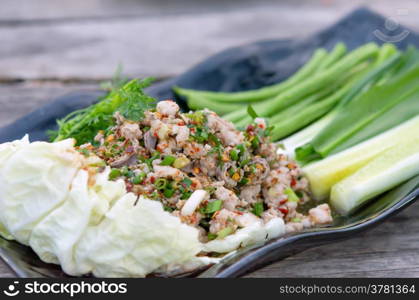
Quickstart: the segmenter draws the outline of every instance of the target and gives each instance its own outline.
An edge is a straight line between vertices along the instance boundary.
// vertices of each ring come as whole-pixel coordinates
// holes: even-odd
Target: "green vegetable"
[[[217,238],[217,234],[209,233],[208,233],[207,237],[209,241],[213,240]]]
[[[221,230],[217,233],[217,239],[222,239],[231,234],[235,231],[234,230],[232,227],[227,227]]]
[[[323,59],[327,56],[327,52],[323,49],[318,49],[313,55],[309,62],[304,65],[303,67],[287,80],[283,82],[256,90],[241,92],[228,93],[218,92],[198,91],[176,87],[173,88],[176,94],[192,99],[195,97],[202,99],[204,98],[208,99],[212,103],[216,103],[213,101],[224,102],[230,104],[236,102],[255,102],[272,97],[287,89],[294,84],[313,74],[321,63]],[[195,103],[195,99],[191,101]]]
[[[141,81],[136,79],[129,82],[121,87],[117,87],[108,93],[109,94],[97,103],[84,109],[78,110],[71,113],[61,120],[57,120],[58,127],[58,131],[50,134],[53,141],[59,141],[69,138],[73,138],[77,141],[77,145],[93,142],[94,138],[100,130],[105,130],[116,124],[113,117],[115,112],[119,111],[124,117],[130,120],[137,121],[141,119],[145,110],[153,108],[156,100],[148,96],[143,91],[144,88],[150,85],[153,79],[148,78]]]
[[[345,108],[345,105],[367,89],[374,83],[380,81],[384,75],[396,68],[398,63],[400,63],[400,57],[393,45],[384,44],[380,51],[376,61],[372,67],[368,67],[364,75],[361,74],[361,79],[354,84],[333,110],[319,120],[309,126],[280,142],[283,147],[291,157],[294,157],[296,149],[309,142],[327,126],[335,117],[340,110]]]
[[[113,180],[121,176],[122,174],[120,170],[118,169],[112,169],[110,173],[109,174],[109,179],[112,180]]]
[[[170,166],[175,162],[176,158],[176,157],[168,155],[166,156],[165,156],[161,163],[160,164],[160,165],[165,166]]]
[[[331,191],[331,203],[338,212],[345,215],[350,213],[374,197],[419,174],[419,136],[415,136],[387,150],[355,173],[334,185]]]
[[[247,111],[249,115],[252,119],[258,118],[258,115],[257,114],[251,105],[249,105],[248,104]]]
[[[396,115],[394,111],[408,111],[412,109],[410,103],[419,97],[419,65],[390,80],[386,84],[375,86],[346,105],[344,110],[339,111],[336,117],[309,143],[301,147],[296,150],[298,160],[304,162],[318,158],[325,157],[345,142],[350,142],[346,145],[353,145],[363,141],[355,134],[363,130],[362,138],[373,136],[406,120],[404,112]],[[390,112],[387,118],[379,118],[388,112]],[[373,122],[380,119],[379,124]],[[412,114],[418,114],[418,111]],[[368,127],[371,123],[373,126]]]
[[[154,184],[155,186],[158,190],[162,190],[165,189],[168,185],[168,180],[164,178],[160,178],[159,179],[158,178]]]
[[[184,185],[184,188],[189,188],[191,186],[192,182],[193,181],[189,178],[187,177],[183,179],[180,183],[183,187]]]
[[[185,167],[186,166],[190,163],[190,160],[186,157],[179,157],[178,159],[177,157],[173,164],[173,167],[180,169]]]
[[[299,198],[293,190],[289,187],[288,187],[284,190],[284,194],[287,195],[288,199],[288,201],[293,202],[299,202],[300,199]]]
[[[146,176],[146,173],[145,172],[141,172],[141,173],[135,176],[132,181],[133,184],[138,184],[142,183]]]
[[[261,217],[261,216],[264,211],[264,206],[263,202],[258,202],[254,204],[252,211],[252,213],[259,217]]]
[[[287,108],[303,100],[304,98],[324,89],[335,83],[339,78],[343,79],[363,63],[367,62],[368,60],[377,56],[379,49],[377,45],[373,44],[367,44],[353,51],[345,56],[329,68],[319,72],[315,75],[294,84],[275,97],[265,101],[255,104],[253,107],[258,116],[267,117],[274,115],[282,110]],[[234,115],[227,115],[226,120],[234,120],[236,124],[246,118],[247,114],[246,109],[241,110],[233,113]]]
[[[239,156],[238,152],[234,149],[232,149],[229,154],[231,159],[235,161],[239,160]]]
[[[156,151],[155,151],[152,156],[152,157],[148,158],[150,159],[145,159],[145,161],[144,161],[151,170],[152,168],[152,163],[154,160],[159,159],[161,155],[160,152]]]
[[[173,196],[175,192],[175,190],[171,188],[165,188],[163,192],[163,193],[166,198],[169,198]]]
[[[204,213],[207,214],[211,214],[215,212],[220,210],[222,208],[222,204],[223,204],[222,200],[214,200],[216,201],[208,202],[208,203],[203,210]]]
[[[419,116],[416,117],[380,134],[346,150],[330,156],[324,159],[310,164],[303,167],[302,171],[310,183],[311,190],[315,199],[323,200],[328,198],[331,188],[338,182],[354,173],[385,151],[390,148],[406,140],[413,139],[419,131]]]

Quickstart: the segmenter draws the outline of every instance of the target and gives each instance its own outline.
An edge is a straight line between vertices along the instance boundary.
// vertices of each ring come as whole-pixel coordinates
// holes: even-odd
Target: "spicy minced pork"
[[[110,180],[124,179],[127,191],[137,195],[161,201],[167,211],[178,217],[184,222],[199,229],[201,242],[206,242],[213,239],[221,239],[255,222],[268,222],[273,218],[283,218],[287,232],[297,231],[320,224],[326,224],[332,221],[330,209],[327,204],[321,204],[309,210],[306,215],[297,211],[298,207],[310,200],[308,180],[302,176],[299,166],[282,154],[277,153],[277,146],[269,141],[269,129],[263,119],[256,118],[244,131],[236,130],[232,123],[224,120],[212,111],[206,110],[187,113],[180,113],[178,104],[169,100],[158,102],[156,109],[145,111],[144,118],[139,122],[128,121],[119,114],[115,113],[116,125],[108,130],[99,132],[95,138],[95,143],[82,145],[79,150],[95,154],[104,160],[111,167]]]

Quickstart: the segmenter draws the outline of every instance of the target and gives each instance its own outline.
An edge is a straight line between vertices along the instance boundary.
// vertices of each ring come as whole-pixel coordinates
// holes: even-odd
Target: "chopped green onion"
[[[154,186],[155,184],[155,186],[158,190],[162,190],[166,188],[168,184],[168,183],[167,179],[161,178],[160,178],[155,182]]]
[[[168,155],[166,156],[165,156],[161,163],[160,164],[160,165],[165,166],[170,166],[175,162],[176,158],[176,157]]]
[[[146,175],[146,173],[145,172],[141,172],[141,173],[135,176],[132,181],[133,184],[140,184],[145,179]]]

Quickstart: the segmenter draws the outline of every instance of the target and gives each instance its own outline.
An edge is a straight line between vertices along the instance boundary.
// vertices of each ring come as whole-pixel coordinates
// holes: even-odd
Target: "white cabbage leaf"
[[[18,140],[11,142],[0,144],[0,169],[4,164],[16,151],[29,144],[29,140],[28,135],[26,135],[20,140]],[[13,237],[8,231],[2,223],[0,221],[0,236],[1,236],[6,239],[12,240],[14,238]]]
[[[107,180],[111,168],[108,167],[104,172],[95,176],[91,186],[89,186],[89,173],[85,170],[80,170],[72,182],[70,190],[63,204],[51,212],[35,226],[30,237],[29,244],[42,260],[46,262],[60,264],[62,268],[67,274],[78,275],[84,273],[79,268],[74,259],[74,251],[78,241],[82,236],[89,225],[94,225],[98,224],[108,210],[111,203],[121,197],[125,194],[125,183],[121,180],[115,182]]]
[[[201,251],[202,246],[198,239],[198,230],[181,222],[178,218],[163,210],[162,204],[157,201],[137,197],[130,193],[118,200],[106,215],[104,220],[96,226],[89,227],[76,248],[76,260],[82,268],[83,272],[91,272],[98,277],[131,277],[144,276],[167,264],[181,264],[190,260]]]

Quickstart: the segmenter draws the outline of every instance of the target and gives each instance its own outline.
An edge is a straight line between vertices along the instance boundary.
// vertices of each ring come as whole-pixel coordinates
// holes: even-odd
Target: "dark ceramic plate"
[[[227,50],[208,59],[180,76],[159,83],[148,89],[149,93],[159,99],[175,98],[170,87],[176,85],[183,87],[210,90],[236,91],[256,88],[278,82],[289,76],[305,62],[316,48],[321,47],[330,49],[338,42],[345,42],[350,50],[371,41],[381,44],[385,40],[401,40],[396,43],[397,47],[404,49],[410,44],[419,46],[419,36],[405,28],[399,27],[390,31],[385,26],[385,18],[365,9],[358,9],[333,26],[309,38],[302,40],[276,40],[259,42]],[[379,224],[396,213],[407,207],[419,198],[419,177],[415,177],[379,198],[350,217],[337,217],[331,226],[324,228],[318,228],[270,241],[266,244],[240,250],[220,263],[204,271],[198,277],[237,277],[269,263],[283,258],[311,247],[354,236],[359,232]],[[55,127],[55,120],[77,109],[85,107],[94,102],[103,93],[99,92],[75,93],[60,98],[42,107],[10,125],[0,129],[0,143],[20,138],[28,132],[32,140],[46,140],[45,132]],[[19,277],[61,277],[65,276],[58,266],[45,264],[27,247],[0,238],[0,255]],[[181,99],[176,99],[185,108]]]

